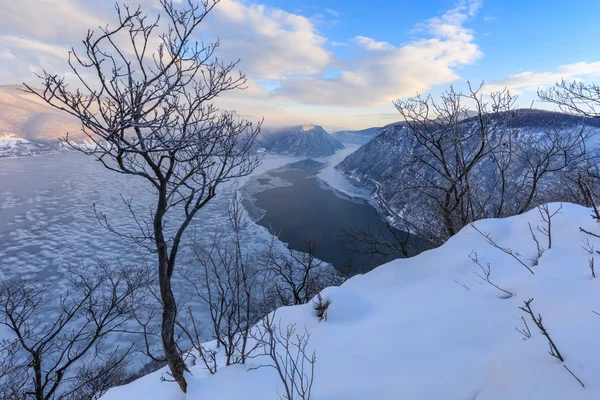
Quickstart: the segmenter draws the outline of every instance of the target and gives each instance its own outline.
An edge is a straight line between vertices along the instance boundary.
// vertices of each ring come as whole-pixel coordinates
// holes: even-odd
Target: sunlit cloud
[[[489,92],[497,91],[506,88],[510,89],[516,93],[520,93],[524,91],[535,91],[539,88],[543,88],[562,80],[580,80],[585,77],[600,76],[600,61],[594,62],[580,62],[561,65],[555,71],[545,72],[535,72],[527,71],[515,74],[503,79],[493,81],[485,86],[485,90]]]

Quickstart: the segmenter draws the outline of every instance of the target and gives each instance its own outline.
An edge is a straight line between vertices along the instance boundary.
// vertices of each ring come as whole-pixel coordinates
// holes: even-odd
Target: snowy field
[[[591,400],[600,398],[600,346],[597,340],[600,332],[600,298],[600,277],[593,280],[588,260],[598,255],[582,248],[585,241],[600,249],[600,239],[581,232],[580,227],[600,235],[598,224],[590,216],[590,210],[567,203],[552,220],[552,247],[539,256],[528,225],[533,226],[542,247],[548,248],[547,237],[537,231],[546,227],[537,210],[507,219],[477,221],[475,226],[503,248],[510,249],[515,257],[494,247],[471,227],[467,227],[442,246],[410,259],[400,259],[379,267],[364,275],[354,277],[340,287],[327,288],[322,293],[323,298],[331,300],[327,320],[319,322],[312,304],[278,309],[275,318],[281,327],[292,323],[310,333],[309,351],[314,349],[317,358],[312,400],[418,399],[423,400],[559,400],[572,399]],[[102,400],[150,399],[155,400],[237,400],[277,400],[283,389],[273,368],[249,369],[268,362],[259,356],[248,365],[222,368],[214,375],[208,374],[200,364],[190,367],[188,395],[182,394],[175,383],[160,381],[166,370],[158,371],[128,385],[110,390]],[[564,363],[550,355],[548,342],[529,316],[519,309],[530,298],[533,311],[542,315],[545,328],[564,357]],[[510,296],[480,278],[483,270],[468,257],[475,252],[483,267],[489,262],[492,283],[509,292]],[[532,336],[528,338],[515,329],[525,330],[526,320]],[[560,206],[552,203],[549,210],[554,211]],[[584,388],[565,366],[584,384]]]

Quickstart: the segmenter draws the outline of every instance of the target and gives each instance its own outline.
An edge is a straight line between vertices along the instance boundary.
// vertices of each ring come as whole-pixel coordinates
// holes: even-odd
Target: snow
[[[327,162],[327,166],[318,173],[317,178],[328,187],[351,197],[355,197],[367,200],[371,202],[373,206],[377,207],[377,203],[372,196],[372,190],[356,180],[353,179],[334,167],[343,160],[350,154],[357,150],[361,146],[346,144],[344,149],[337,151],[334,155],[317,160]]]
[[[492,246],[469,225],[440,247],[409,259],[400,259],[381,266],[366,274],[354,277],[340,287],[324,289],[322,297],[331,300],[327,321],[318,322],[311,304],[278,309],[275,318],[283,326],[293,323],[311,333],[309,348],[316,350],[317,359],[312,400],[417,399],[427,400],[574,399],[600,399],[600,347],[596,341],[600,331],[600,317],[592,312],[600,310],[600,278],[592,279],[588,263],[590,256],[582,247],[582,242],[588,239],[598,247],[600,241],[580,231],[579,227],[600,234],[600,227],[590,216],[590,209],[565,203],[562,209],[552,220],[553,247],[544,252],[531,273],[515,259]],[[248,366],[223,367],[212,377],[198,363],[190,368],[188,395],[181,394],[174,383],[161,380],[165,373],[163,369],[125,386],[111,389],[102,400],[146,399],[161,400],[249,399],[276,400],[280,392],[276,372],[271,368],[247,369],[262,362],[258,357]],[[474,224],[501,246],[512,249],[523,262],[532,265],[537,253],[528,225],[543,226],[537,209],[526,214],[505,219],[479,221]],[[528,316],[518,308],[529,298],[535,299],[531,305],[535,313],[543,315],[543,322],[565,359],[564,364],[586,385],[584,389],[558,360],[548,354],[548,343]],[[468,256],[475,250],[481,263],[490,263],[492,281],[515,295],[504,299],[499,291],[476,276],[479,269]],[[527,322],[533,336],[527,340],[514,329],[523,327],[522,316]],[[558,209],[559,204],[550,204],[551,211]],[[538,238],[544,245],[546,238],[539,233]]]

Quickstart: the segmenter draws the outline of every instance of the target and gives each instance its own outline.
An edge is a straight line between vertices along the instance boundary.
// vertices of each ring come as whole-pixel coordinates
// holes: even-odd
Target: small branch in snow
[[[466,285],[465,284],[458,281],[454,279],[453,280],[453,281],[465,289],[465,290],[470,291],[470,288]]]
[[[586,239],[586,240],[582,246],[583,249],[590,254],[594,254],[594,247],[589,241],[589,239]]]
[[[597,238],[600,238],[600,235],[596,234],[586,230],[581,227],[580,226],[580,231],[587,234]]]
[[[540,244],[538,239],[534,232],[530,223],[528,225],[532,236],[532,238],[536,244],[537,252],[537,257],[534,261],[533,259],[534,265],[537,265],[539,259],[543,254],[545,250]],[[539,226],[537,229],[539,230]]]
[[[585,386],[583,382],[565,365],[563,363],[563,367],[576,379],[583,388],[585,388]]]
[[[521,339],[526,340],[530,339],[532,335],[527,323],[523,316],[521,317],[524,324],[524,328],[522,329],[515,327],[515,331],[516,330],[524,336],[524,337]]]
[[[548,332],[542,321],[542,316],[538,312],[538,316],[536,317],[531,307],[531,303],[535,300],[531,297],[529,300],[524,302],[524,307],[519,307],[521,310],[530,315],[535,324],[539,328],[541,333],[545,336],[548,341],[550,349],[549,354],[558,359],[562,362],[564,362],[564,359]]]
[[[491,285],[505,294],[506,295],[501,297],[504,299],[507,299],[513,296],[513,293],[503,289],[491,281],[491,264],[487,262],[485,266],[481,264],[479,260],[476,252],[472,252],[469,257],[475,264],[479,266],[482,271],[484,275],[482,275],[478,272],[474,272],[474,274]]]
[[[544,204],[537,207],[539,213],[542,219],[546,226],[543,228],[538,228],[538,230],[548,238],[548,249],[550,249],[552,245],[552,234],[551,230],[552,226],[552,217],[559,213],[563,207],[562,202],[557,210],[551,213],[548,204]]]
[[[546,328],[543,324],[541,313],[536,317],[531,307],[531,303],[535,300],[531,297],[529,300],[524,302],[525,306],[523,307],[518,307],[526,313],[529,314],[536,325],[540,330],[541,333],[545,336],[548,341],[550,349],[549,354],[559,360],[563,363],[563,367],[574,377],[583,388],[585,388],[584,384],[564,363],[564,358],[558,349],[556,345],[550,336]],[[523,319],[524,322],[527,329],[528,336],[524,331],[522,331],[516,328],[515,329],[528,338],[531,337],[531,333],[525,322],[524,317]]]
[[[475,224],[471,224],[471,227],[474,229],[487,240],[489,244],[505,253],[513,258],[526,268],[532,275],[534,274],[533,270],[526,264],[510,249],[503,247],[499,245],[491,238],[491,234],[486,232],[486,233],[483,232],[476,227]]]

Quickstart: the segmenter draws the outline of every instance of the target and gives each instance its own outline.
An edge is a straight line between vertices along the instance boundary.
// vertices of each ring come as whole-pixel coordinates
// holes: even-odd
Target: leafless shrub
[[[129,267],[111,267],[104,262],[91,266],[67,267],[68,281],[63,292],[58,297],[49,284],[21,278],[0,281],[0,324],[8,328],[12,335],[0,342],[0,350],[5,357],[0,361],[0,385],[6,398],[33,398],[37,400],[94,398],[119,382],[133,347],[109,350],[101,346],[110,334],[125,331],[125,324],[129,320],[136,305],[133,301],[133,294],[141,286],[146,285],[146,275],[143,270]]]
[[[223,231],[218,231],[209,243],[195,245],[196,263],[182,271],[182,275],[192,290],[191,295],[208,308],[211,330],[217,344],[217,348],[222,347],[225,354],[225,365],[244,364],[248,355],[254,349],[248,347],[249,330],[253,324],[259,320],[262,315],[258,315],[256,304],[259,296],[257,279],[258,269],[252,266],[255,262],[243,250],[242,238],[245,221],[240,195],[236,188],[229,206],[227,223]],[[208,350],[202,346],[203,340],[191,309],[187,308],[187,318],[178,320],[178,325],[192,345],[198,352],[210,372],[216,372],[216,355],[214,350]]]
[[[327,321],[327,316],[328,308],[331,304],[331,300],[330,299],[324,300],[321,295],[320,292],[317,296],[316,300],[314,303],[314,308],[316,312],[316,314],[320,321]]]
[[[269,276],[273,284],[271,289],[276,295],[279,305],[295,305],[307,303],[326,287],[340,285],[345,279],[329,265],[317,259],[315,255],[319,245],[313,240],[309,240],[306,244],[305,252],[288,249],[287,254],[280,252],[277,248],[277,237],[273,235],[268,250],[262,255],[262,262],[265,273]]]
[[[488,283],[495,288],[504,294],[500,298],[507,299],[513,296],[513,293],[502,288],[495,284],[491,279],[491,263],[486,263],[485,267],[479,260],[476,252],[472,252],[469,257],[474,263],[480,267],[482,274],[478,272],[474,272],[478,277]]]
[[[309,332],[297,333],[296,325],[289,325],[285,329],[274,324],[275,313],[262,319],[259,325],[260,335],[259,339],[264,353],[271,362],[254,368],[268,367],[274,368],[284,389],[280,396],[283,400],[310,400],[314,380],[316,357],[315,352],[309,353],[307,349],[310,337]]]

